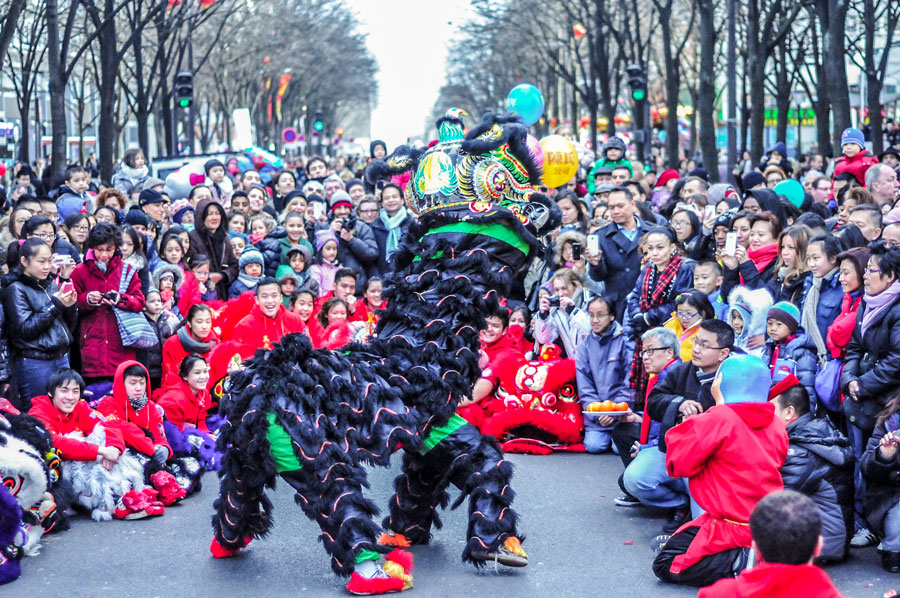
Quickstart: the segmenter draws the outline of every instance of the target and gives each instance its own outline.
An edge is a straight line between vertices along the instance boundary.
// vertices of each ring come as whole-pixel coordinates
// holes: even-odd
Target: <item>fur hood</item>
[[[184,282],[185,277],[184,272],[180,266],[164,263],[155,270],[152,275],[152,280],[153,286],[157,289],[159,289],[160,279],[163,273],[170,272],[175,276],[175,290],[180,289]]]
[[[730,324],[731,312],[736,309],[741,315],[745,324],[743,332],[735,338],[745,339],[766,332],[767,314],[773,303],[770,293],[765,289],[749,290],[743,286],[733,289],[728,298],[728,308],[726,321]]]
[[[586,235],[583,234],[575,230],[568,230],[561,233],[556,237],[554,249],[558,259],[562,261],[562,251],[563,245],[567,242],[577,242],[581,244],[583,249],[583,256],[586,252],[587,247],[586,240]]]

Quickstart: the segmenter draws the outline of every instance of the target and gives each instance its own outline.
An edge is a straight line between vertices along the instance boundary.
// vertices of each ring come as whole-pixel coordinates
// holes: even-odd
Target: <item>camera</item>
[[[554,294],[549,297],[549,304],[551,308],[556,306],[556,308],[560,307],[560,299],[559,295]]]
[[[581,259],[583,255],[583,250],[581,242],[571,242],[572,252],[572,261],[577,261]]]
[[[356,215],[352,214],[347,218],[342,221],[342,229],[349,231],[353,231],[355,228],[357,223],[357,219]]]

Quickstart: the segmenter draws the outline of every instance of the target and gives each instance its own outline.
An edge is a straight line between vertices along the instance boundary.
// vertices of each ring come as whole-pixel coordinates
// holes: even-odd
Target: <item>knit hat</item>
[[[219,160],[214,158],[207,161],[204,165],[204,171],[208,176],[211,169],[215,167],[220,167],[225,168],[224,164]]]
[[[857,144],[860,148],[864,150],[866,149],[865,142],[865,138],[863,132],[858,129],[851,127],[849,127],[842,132],[841,139],[841,148],[850,143]]]
[[[351,199],[349,195],[346,191],[342,190],[337,190],[332,196],[330,203],[330,210],[333,211],[337,206],[344,205],[351,209],[352,209],[352,203]]]
[[[792,303],[786,301],[782,301],[775,304],[769,309],[767,317],[783,323],[789,328],[791,334],[795,333],[799,325],[801,315],[799,309]]]
[[[138,208],[133,208],[125,215],[124,224],[132,226],[142,226],[146,228],[150,226],[150,221],[148,216]]]
[[[251,245],[244,248],[239,258],[239,267],[242,272],[246,265],[255,263],[264,268],[265,267],[264,260],[262,253],[252,245]]]
[[[151,189],[158,186],[165,185],[165,181],[159,178],[155,177],[149,177],[142,183],[142,189]]]
[[[380,145],[386,154],[387,152],[386,144],[384,141],[377,139],[371,141],[369,146],[370,152],[370,157],[374,159],[375,158],[374,153],[375,147]]]
[[[760,184],[765,184],[766,180],[763,174],[756,171],[752,171],[742,177],[742,182],[745,193],[754,187]]]
[[[662,187],[666,185],[670,180],[677,180],[681,178],[677,170],[671,169],[666,170],[660,174],[656,182],[655,187]]]
[[[171,211],[173,221],[180,224],[185,214],[189,211],[194,213],[194,208],[187,199],[180,199],[172,203],[170,207],[170,213]]]
[[[800,208],[805,198],[805,191],[802,184],[796,180],[792,179],[785,179],[777,184],[773,189],[775,193],[784,197],[792,204],[796,207]]]
[[[300,189],[294,189],[285,194],[283,201],[286,207],[294,198],[298,197],[302,197],[305,199],[307,199],[305,194]]]
[[[315,241],[316,247],[316,252],[320,253],[323,246],[329,241],[333,241],[337,244],[337,238],[334,234],[330,229],[324,229],[316,231],[316,237]]]
[[[287,271],[282,271],[281,275],[277,275],[276,281],[280,284],[284,282],[289,279],[294,281],[295,285],[298,286],[300,285],[300,280],[298,276],[288,267]],[[279,266],[279,270],[281,269]]]
[[[350,189],[355,186],[360,186],[364,188],[364,184],[362,180],[358,178],[352,178],[348,180],[345,186],[345,190],[349,193]]]
[[[689,177],[698,177],[706,181],[709,181],[709,174],[707,170],[701,167],[697,167],[690,171],[688,174]]]
[[[142,207],[149,204],[156,203],[165,203],[167,201],[159,191],[147,188],[147,189],[142,190],[139,196],[139,205]]]
[[[900,159],[900,152],[897,148],[891,147],[887,147],[882,153],[879,158],[880,161],[884,161],[885,156],[892,155],[899,159]]]

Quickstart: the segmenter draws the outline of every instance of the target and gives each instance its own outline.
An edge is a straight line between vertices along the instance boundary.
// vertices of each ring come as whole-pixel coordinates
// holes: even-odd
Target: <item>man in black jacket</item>
[[[819,508],[822,520],[822,534],[824,542],[820,558],[832,562],[842,561],[846,558],[853,529],[854,516],[853,501],[853,455],[849,440],[826,418],[815,418],[811,412],[808,393],[794,376],[790,376],[777,386],[784,388],[770,401],[775,405],[776,416],[785,423],[790,443],[786,460],[781,470],[785,488],[793,489],[810,497]]]
[[[364,292],[369,273],[376,267],[378,259],[378,247],[372,228],[352,214],[352,203],[349,195],[346,191],[338,190],[332,196],[330,206],[330,222],[328,226],[338,239],[338,261],[344,267],[354,270],[357,275],[357,297]]]
[[[612,222],[596,232],[599,238],[599,253],[593,254],[587,251],[587,258],[590,265],[590,275],[593,280],[605,282],[606,290],[604,297],[615,304],[617,319],[621,324],[625,311],[625,298],[634,286],[641,269],[641,254],[638,249],[640,239],[646,230],[646,224],[635,215],[636,209],[632,192],[624,187],[618,187],[609,192],[607,199],[609,215]]]

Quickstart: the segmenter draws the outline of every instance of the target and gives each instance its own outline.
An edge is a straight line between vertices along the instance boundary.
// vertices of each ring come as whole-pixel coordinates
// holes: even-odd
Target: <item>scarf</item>
[[[641,291],[638,303],[641,312],[645,313],[651,309],[659,307],[665,303],[672,293],[674,282],[684,259],[677,254],[672,256],[663,270],[659,272],[655,266],[651,264],[645,269],[641,285]],[[629,379],[631,388],[636,389],[636,396],[643,396],[646,388],[648,375],[645,371],[641,354],[642,344],[639,338],[635,343],[631,370]]]
[[[402,231],[401,225],[407,217],[407,213],[406,208],[401,206],[400,210],[392,217],[382,208],[380,212],[380,218],[385,227],[388,229],[388,236],[386,242],[386,255],[389,255],[398,249]]]
[[[149,398],[145,392],[140,398],[134,398],[128,397],[128,400],[133,410],[138,413],[147,405]]]
[[[133,270],[139,270],[143,269],[146,265],[146,260],[138,253],[135,252],[122,260],[123,264],[132,266]]]
[[[864,314],[861,323],[861,338],[865,336],[866,331],[874,324],[876,320],[894,304],[900,295],[900,281],[896,281],[880,294],[873,296],[867,293],[864,296],[866,304]]]
[[[148,176],[149,170],[146,165],[139,168],[134,168],[127,165],[126,163],[122,162],[121,167],[121,171],[127,178],[133,182],[137,182]]]
[[[238,280],[239,280],[251,290],[255,289],[258,283],[262,276],[251,276],[242,271],[238,274]]]
[[[835,268],[821,278],[813,276],[812,283],[808,292],[801,316],[801,326],[813,341],[816,347],[820,367],[826,364],[828,351],[827,346],[816,321],[816,312],[820,300],[821,288],[822,282],[832,277],[839,269]]]
[[[202,355],[209,353],[215,345],[215,341],[211,339],[205,342],[199,341],[192,337],[187,327],[182,327],[177,330],[177,335],[182,346],[188,353],[196,353]]]
[[[776,242],[775,244],[767,245],[755,250],[749,250],[747,253],[748,258],[753,262],[758,272],[762,273],[778,256],[778,246]]]

